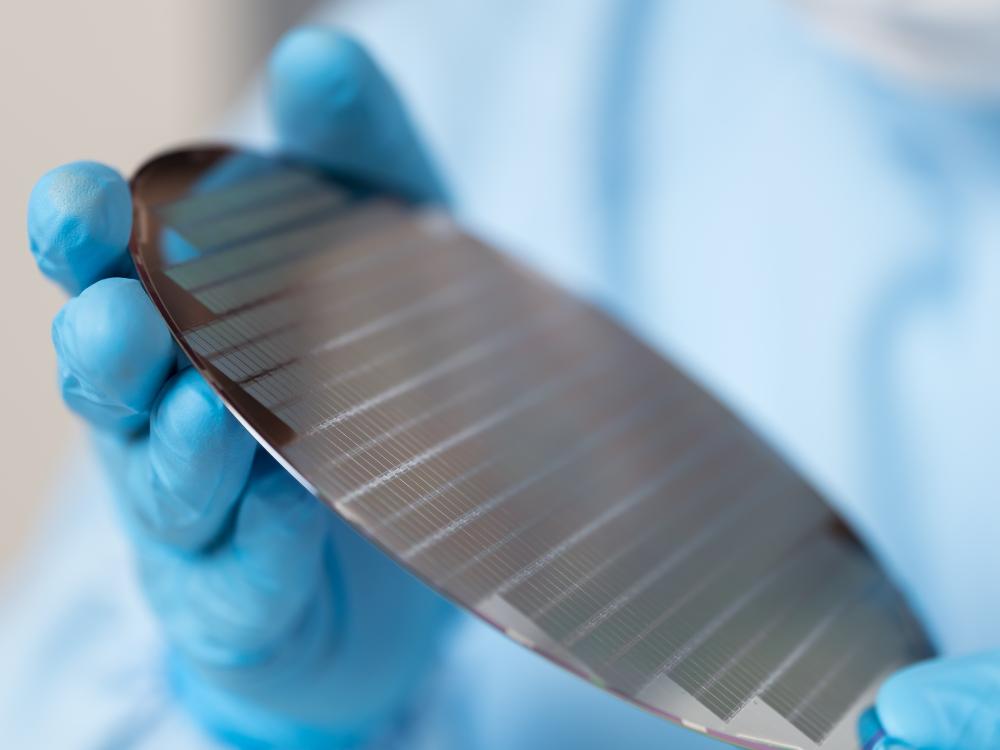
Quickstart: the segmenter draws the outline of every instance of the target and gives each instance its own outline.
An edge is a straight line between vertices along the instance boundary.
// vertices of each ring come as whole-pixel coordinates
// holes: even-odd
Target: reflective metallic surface
[[[523,643],[589,680],[674,721],[746,747],[855,748],[855,720],[882,677],[930,650],[894,587],[818,496],[725,407],[611,320],[462,232],[440,211],[403,204],[299,166],[249,154],[206,149],[169,154],[146,165],[132,182],[137,216],[131,248],[140,276],[190,358],[257,438],[320,498],[425,581]]]

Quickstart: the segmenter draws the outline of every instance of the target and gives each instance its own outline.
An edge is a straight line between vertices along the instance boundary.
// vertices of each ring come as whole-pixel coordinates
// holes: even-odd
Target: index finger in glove
[[[43,175],[32,190],[28,208],[28,231],[31,251],[40,270],[71,294],[77,294],[94,282],[110,276],[130,274],[131,264],[126,253],[132,220],[131,197],[126,181],[112,168],[95,162],[79,161],[60,166]]]

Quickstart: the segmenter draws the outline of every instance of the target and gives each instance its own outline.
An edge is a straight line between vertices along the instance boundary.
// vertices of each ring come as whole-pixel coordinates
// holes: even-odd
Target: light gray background
[[[54,0],[0,2],[0,135],[0,319],[3,371],[0,399],[0,456],[3,468],[0,489],[0,576],[26,542],[72,441],[82,436],[82,427],[62,406],[55,383],[55,365],[49,337],[50,322],[64,295],[37,272],[29,253],[25,227],[25,208],[32,183],[46,170],[64,161],[85,158],[108,162],[127,174],[155,149],[208,134],[258,69],[272,42],[312,4],[309,0],[97,0],[84,3]]]

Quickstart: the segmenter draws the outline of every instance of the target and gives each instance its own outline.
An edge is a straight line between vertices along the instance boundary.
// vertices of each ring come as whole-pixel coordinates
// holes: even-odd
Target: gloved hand
[[[77,162],[53,170],[39,181],[29,201],[29,235],[40,269],[74,295],[52,324],[65,402],[92,424],[120,500],[121,514],[133,541],[143,587],[170,645],[170,675],[180,698],[203,723],[229,741],[256,747],[335,747],[360,743],[392,725],[427,674],[454,609],[363,540],[311,496],[260,449],[178,351],[163,321],[132,274],[126,250],[132,216],[128,186],[114,170],[95,163]],[[278,46],[269,65],[272,107],[284,149],[379,180],[414,197],[441,199],[442,191],[391,87],[359,45],[333,31],[309,27],[291,33]]]
[[[888,750],[892,748],[919,750],[995,750],[1000,747],[1000,652],[933,660],[908,668],[890,678],[880,689],[875,708],[862,717],[860,730],[862,745],[866,750]]]

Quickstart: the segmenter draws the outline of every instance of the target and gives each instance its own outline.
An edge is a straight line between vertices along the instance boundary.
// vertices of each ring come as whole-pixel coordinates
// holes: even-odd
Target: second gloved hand
[[[284,748],[353,746],[392,726],[427,676],[453,608],[391,562],[314,499],[256,445],[197,373],[184,364],[164,323],[136,279],[128,277],[127,244],[132,214],[127,186],[116,172],[99,164],[79,162],[52,170],[35,187],[29,207],[29,235],[40,269],[75,294],[52,325],[64,400],[96,428],[97,442],[119,496],[123,520],[133,540],[144,589],[171,648],[171,680],[184,704],[209,728],[237,744]],[[270,69],[275,116],[285,149],[327,165],[356,172],[417,198],[439,199],[442,194],[394,92],[371,60],[354,42],[326,29],[303,29],[289,35],[277,48]]]
[[[893,748],[919,750],[995,750],[1000,747],[1000,652],[933,660],[908,668],[890,678],[880,690],[875,708],[862,720],[861,739],[864,747],[874,750],[889,750]],[[874,736],[884,734],[884,738],[876,743],[871,742]]]

